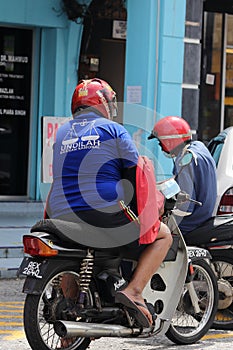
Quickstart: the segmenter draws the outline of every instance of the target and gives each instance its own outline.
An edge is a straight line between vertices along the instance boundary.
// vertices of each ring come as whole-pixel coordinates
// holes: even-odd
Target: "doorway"
[[[202,56],[202,78],[200,92],[199,134],[199,138],[205,142],[207,142],[221,131],[226,128],[233,125],[233,30],[233,14],[231,14],[220,12],[211,12],[205,11],[203,19],[203,33]]]
[[[122,118],[123,111],[122,104],[124,97],[125,56],[126,36],[127,11],[125,1],[123,0],[101,0],[92,0],[83,23],[84,26],[81,47],[78,75],[78,80],[83,79],[90,79],[96,77],[100,78],[108,82],[117,93],[118,107],[118,117],[113,119],[117,122],[122,123]]]
[[[32,44],[33,34],[32,30],[15,28],[0,27],[0,198],[16,196],[27,196],[28,188],[28,165],[30,118],[31,84],[32,52]]]

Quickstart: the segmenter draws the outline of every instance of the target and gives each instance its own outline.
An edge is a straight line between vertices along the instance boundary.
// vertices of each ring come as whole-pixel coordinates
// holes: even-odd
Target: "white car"
[[[210,141],[207,147],[212,155],[216,163],[217,169],[217,198],[215,207],[213,215],[217,215],[233,213],[233,126],[227,128],[220,133]]]

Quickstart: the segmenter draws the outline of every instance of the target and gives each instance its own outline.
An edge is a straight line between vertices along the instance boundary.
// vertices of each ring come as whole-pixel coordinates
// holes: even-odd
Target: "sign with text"
[[[114,20],[113,23],[112,37],[116,39],[126,39],[127,31],[127,22],[125,21],[118,20]]]
[[[71,117],[59,117],[49,116],[45,116],[43,117],[42,118],[42,129],[43,141],[42,143],[43,147],[42,152],[43,150],[42,157],[42,173],[41,171],[42,178],[42,182],[45,183],[51,183],[53,179],[52,167],[53,155],[53,145],[56,139],[56,133],[59,127],[71,119],[73,118]]]
[[[0,48],[0,117],[28,117],[30,110],[31,72],[32,58],[31,44],[32,38],[32,31],[12,28],[7,28],[1,27],[0,30],[1,43]]]
[[[127,103],[136,103],[140,104],[142,101],[142,86],[127,86]]]

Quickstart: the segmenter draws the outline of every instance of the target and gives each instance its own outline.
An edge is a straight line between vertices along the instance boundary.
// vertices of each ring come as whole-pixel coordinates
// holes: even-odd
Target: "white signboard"
[[[114,20],[113,22],[113,26],[112,37],[116,39],[126,39],[126,35],[127,23],[126,21]]]
[[[142,86],[127,86],[127,103],[136,103],[140,104],[142,101]]]
[[[71,117],[62,117],[44,116],[46,117],[42,117],[43,138],[42,169],[42,173],[41,171],[42,178],[42,182],[45,183],[51,183],[53,179],[52,169],[53,151],[53,145],[55,141],[56,137],[56,133],[59,127],[63,124],[73,118]]]
[[[214,85],[215,81],[215,75],[213,74],[206,74],[206,84],[210,85]]]

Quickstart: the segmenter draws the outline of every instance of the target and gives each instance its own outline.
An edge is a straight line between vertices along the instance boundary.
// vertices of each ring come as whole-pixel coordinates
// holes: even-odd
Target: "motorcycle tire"
[[[59,336],[54,329],[54,322],[62,318],[63,312],[70,306],[69,302],[75,304],[75,297],[68,295],[64,296],[64,286],[62,286],[62,281],[67,281],[67,278],[71,278],[70,281],[75,280],[75,285],[79,285],[79,277],[78,272],[65,270],[63,268],[58,271],[48,279],[44,289],[40,295],[27,294],[24,307],[24,328],[27,340],[32,350],[51,350],[55,349],[78,350],[83,350],[87,349],[91,341],[91,338],[75,337],[66,339]],[[93,305],[93,292],[89,286],[86,299],[86,306]],[[68,283],[66,286],[66,290],[68,291],[72,290]],[[70,285],[74,286],[72,282],[70,282]],[[84,320],[87,322],[91,320]]]
[[[192,260],[194,271],[193,279],[192,282],[198,298],[198,304],[201,312],[196,313],[192,304],[190,296],[186,284],[184,286],[183,292],[169,328],[165,335],[173,342],[180,345],[185,345],[194,343],[201,339],[209,330],[213,322],[217,310],[218,302],[218,290],[216,277],[210,265],[204,260],[197,259],[199,260]]]
[[[233,330],[233,259],[229,257],[225,257],[222,255],[214,255],[212,259],[212,265],[217,277],[218,282],[219,296],[219,303],[218,308],[212,327],[213,329],[226,330]]]

